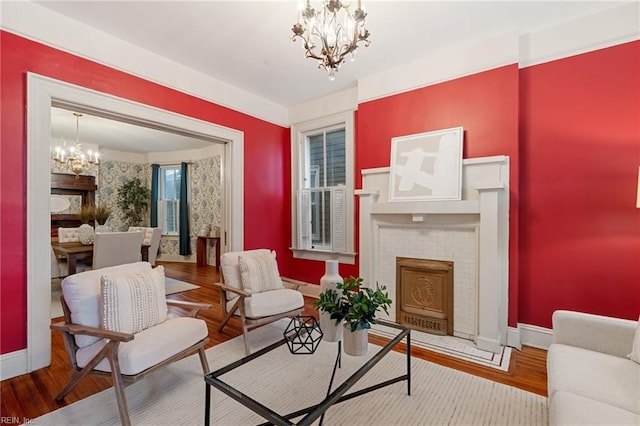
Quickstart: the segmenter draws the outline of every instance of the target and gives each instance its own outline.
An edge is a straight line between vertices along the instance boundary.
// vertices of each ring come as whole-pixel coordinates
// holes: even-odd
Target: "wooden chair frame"
[[[275,321],[282,318],[293,317],[302,314],[303,307],[293,310],[269,316],[261,317],[247,317],[244,305],[245,299],[252,296],[248,293],[239,289],[225,285],[223,272],[220,270],[221,283],[213,283],[220,291],[220,302],[224,316],[222,321],[217,329],[220,332],[237,311],[239,315],[234,315],[240,318],[243,334],[243,339],[246,355],[251,354],[248,338],[249,329]],[[299,288],[306,285],[306,283],[285,278],[281,278],[285,287],[290,289],[299,290]],[[227,291],[238,295],[231,309],[227,310]]]
[[[143,378],[161,368],[197,352],[205,375],[210,372],[204,349],[209,340],[207,337],[162,362],[155,365],[135,375],[125,375],[120,372],[118,356],[118,350],[120,342],[127,342],[135,339],[135,334],[125,333],[71,323],[70,309],[61,295],[61,302],[64,314],[65,322],[52,324],[51,329],[63,332],[63,336],[66,352],[72,367],[71,376],[69,382],[54,399],[60,401],[84,378],[90,374],[112,377],[115,392],[122,425],[127,426],[131,425],[124,391],[124,387]],[[108,339],[108,343],[84,368],[80,368],[77,363],[76,354],[78,347],[75,341],[74,335],[88,335]],[[211,309],[212,305],[208,304],[173,300],[167,300],[167,305],[182,308],[189,310],[187,316],[195,318],[200,309]],[[96,365],[105,358],[109,361],[111,372],[93,370]]]

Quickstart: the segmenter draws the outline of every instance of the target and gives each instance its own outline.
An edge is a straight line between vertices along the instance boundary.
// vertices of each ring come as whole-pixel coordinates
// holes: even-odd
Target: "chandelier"
[[[56,146],[53,152],[53,157],[55,161],[68,164],[78,180],[79,175],[91,164],[99,164],[99,153],[97,149],[94,151],[90,149],[84,151],[80,142],[79,141],[79,120],[82,115],[81,113],[74,112],[73,114],[76,118],[76,139],[73,145],[68,146],[66,142],[63,142],[61,147],[60,145]]]
[[[317,10],[312,7],[310,0],[306,0],[306,6],[301,3],[297,22],[292,29],[293,33],[292,40],[301,39],[305,50],[305,57],[318,60],[318,68],[324,68],[327,72],[330,80],[335,80],[335,75],[349,53],[353,61],[359,43],[363,43],[366,48],[371,43],[368,39],[370,33],[365,27],[367,14],[362,7],[361,0],[357,1],[356,10],[350,11],[351,5],[345,4],[339,0],[323,0],[323,6],[321,10]]]

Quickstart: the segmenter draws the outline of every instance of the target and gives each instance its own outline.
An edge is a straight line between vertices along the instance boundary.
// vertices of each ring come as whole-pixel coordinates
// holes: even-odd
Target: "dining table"
[[[52,241],[51,245],[56,255],[66,257],[67,260],[68,274],[71,275],[76,273],[78,260],[88,257],[92,257],[93,253],[93,245],[87,245],[83,244],[78,241],[70,242],[64,242]],[[142,261],[148,261],[148,255],[149,245],[141,245],[141,255]]]

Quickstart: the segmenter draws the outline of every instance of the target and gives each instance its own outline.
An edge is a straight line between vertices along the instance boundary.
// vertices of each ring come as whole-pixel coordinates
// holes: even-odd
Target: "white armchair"
[[[220,300],[224,317],[217,331],[221,331],[232,317],[240,318],[242,326],[245,351],[248,356],[251,352],[247,336],[250,328],[269,323],[285,317],[293,317],[301,314],[304,304],[303,294],[298,289],[304,283],[281,280],[275,259],[275,252],[265,249],[247,251],[224,253],[221,257],[221,283],[214,284],[221,290]]]
[[[165,299],[164,270],[162,266],[152,269],[147,261],[117,266],[71,275],[62,281],[62,295],[61,300],[65,321],[51,325],[51,329],[61,331],[72,370],[69,382],[55,398],[59,402],[87,375],[94,374],[112,377],[122,425],[131,425],[123,386],[140,379],[166,365],[198,352],[204,374],[210,373],[204,349],[208,339],[208,329],[205,321],[195,317],[200,309],[209,309],[212,305]],[[167,315],[167,305],[174,305],[189,312],[187,316],[175,317]]]
[[[129,227],[128,230],[130,232],[143,232],[143,239],[142,246],[148,246],[148,257],[147,261],[154,267],[159,248],[162,232],[162,228],[140,227]]]

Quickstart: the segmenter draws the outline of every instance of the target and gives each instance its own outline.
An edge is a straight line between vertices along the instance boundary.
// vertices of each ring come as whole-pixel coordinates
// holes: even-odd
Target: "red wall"
[[[634,204],[640,153],[640,82],[640,42],[638,41],[519,70],[515,64],[359,105],[356,117],[356,188],[361,186],[360,170],[389,165],[391,137],[457,126],[465,127],[464,158],[506,154],[511,157],[510,256],[509,324],[523,323],[551,327],[551,313],[556,309],[571,309],[636,319],[640,310],[640,211]],[[36,73],[244,131],[245,140],[245,248],[270,247],[277,250],[282,274],[316,283],[323,272],[322,262],[292,261],[288,247],[290,243],[290,161],[289,130],[5,32],[0,32],[1,89],[0,136],[0,250],[1,260],[0,305],[0,353],[8,353],[26,347],[26,71]],[[340,272],[343,276],[358,274],[357,266],[341,265]]]
[[[0,60],[2,64],[0,79],[1,103],[0,122],[1,126],[0,187],[1,194],[0,225],[1,278],[0,287],[0,354],[26,348],[26,325],[27,313],[26,290],[26,116],[26,72],[32,72],[92,89],[243,131],[245,156],[245,223],[244,230],[246,247],[272,247],[288,260],[288,236],[290,232],[290,198],[289,129],[278,126],[165,87],[2,31],[0,35]]]
[[[520,251],[520,289],[519,322],[551,328],[551,315],[554,309],[570,309],[637,320],[640,310],[640,209],[635,208],[638,168],[640,163],[640,42],[637,41],[523,69],[520,74],[520,136],[521,158]]]

